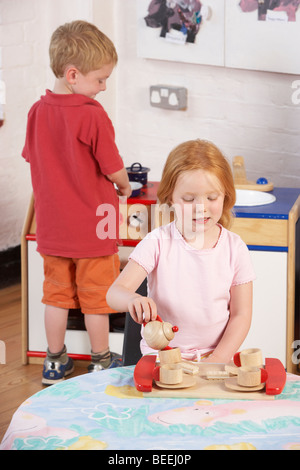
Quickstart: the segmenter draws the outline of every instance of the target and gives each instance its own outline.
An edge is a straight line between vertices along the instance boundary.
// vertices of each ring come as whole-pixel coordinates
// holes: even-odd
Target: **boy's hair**
[[[111,40],[94,25],[85,21],[78,20],[63,25],[57,28],[52,35],[49,48],[50,64],[53,72],[57,78],[63,77],[65,70],[68,65],[73,65],[84,75],[91,71],[100,69],[104,65],[112,63],[116,65],[118,58],[116,50]]]
[[[207,171],[216,176],[220,184],[225,196],[224,198],[223,213],[219,222],[227,229],[230,225],[232,214],[231,210],[235,203],[236,199],[236,195],[232,172],[229,164],[219,149],[213,143],[198,139],[196,140],[188,141],[181,144],[171,151],[165,164],[157,195],[160,204],[165,204],[172,205],[172,197],[178,177],[184,172],[199,169]]]

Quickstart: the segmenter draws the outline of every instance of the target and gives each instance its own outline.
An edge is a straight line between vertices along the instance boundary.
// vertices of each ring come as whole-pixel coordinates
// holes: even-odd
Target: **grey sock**
[[[93,353],[95,352],[91,351],[91,358],[93,363],[99,363],[105,368],[106,368],[110,365],[111,361],[111,356],[110,349],[108,348],[103,351],[99,353]]]
[[[67,350],[65,344],[63,348],[60,352],[56,353],[51,353],[48,347],[47,352],[47,358],[52,361],[59,360],[61,361],[59,362],[65,363],[68,361]]]

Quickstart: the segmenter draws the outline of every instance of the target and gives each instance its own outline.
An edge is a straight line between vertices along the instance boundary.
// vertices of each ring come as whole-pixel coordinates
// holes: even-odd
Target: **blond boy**
[[[48,345],[47,356],[44,365],[42,383],[55,384],[73,371],[73,361],[67,354],[64,342],[69,309],[81,307],[91,344],[92,362],[88,370],[93,371],[120,365],[120,359],[109,350],[108,338],[109,328],[109,313],[114,312],[108,306],[105,299],[107,290],[119,273],[119,263],[117,244],[118,222],[118,199],[114,184],[118,187],[119,195],[130,196],[131,190],[126,170],[115,143],[113,126],[104,109],[95,99],[97,94],[106,89],[106,83],[117,62],[117,54],[113,43],[95,26],[84,21],[76,21],[61,26],[53,33],[50,44],[50,63],[55,76],[54,88],[33,105],[28,115],[26,140],[22,155],[30,164],[33,189],[35,201],[37,250],[44,258],[44,280],[45,326]],[[99,235],[95,229],[99,220],[97,208],[108,204],[115,209],[115,236]]]

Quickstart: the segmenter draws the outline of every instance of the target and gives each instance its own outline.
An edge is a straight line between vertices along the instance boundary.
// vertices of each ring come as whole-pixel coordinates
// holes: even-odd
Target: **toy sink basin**
[[[263,205],[270,204],[276,201],[276,197],[272,194],[265,192],[253,190],[236,189],[236,201],[235,206],[258,206]]]

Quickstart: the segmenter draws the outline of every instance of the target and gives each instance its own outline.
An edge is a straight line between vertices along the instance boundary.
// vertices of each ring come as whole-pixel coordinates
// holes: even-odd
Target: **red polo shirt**
[[[98,257],[117,253],[118,218],[118,199],[114,185],[104,176],[123,169],[123,161],[116,146],[113,126],[107,114],[99,102],[79,94],[55,94],[47,90],[46,95],[33,105],[28,115],[26,140],[22,155],[30,164],[35,206],[37,228],[36,232],[38,251],[43,254],[76,258]],[[105,225],[110,219],[110,227]],[[102,226],[100,214],[102,214]]]

